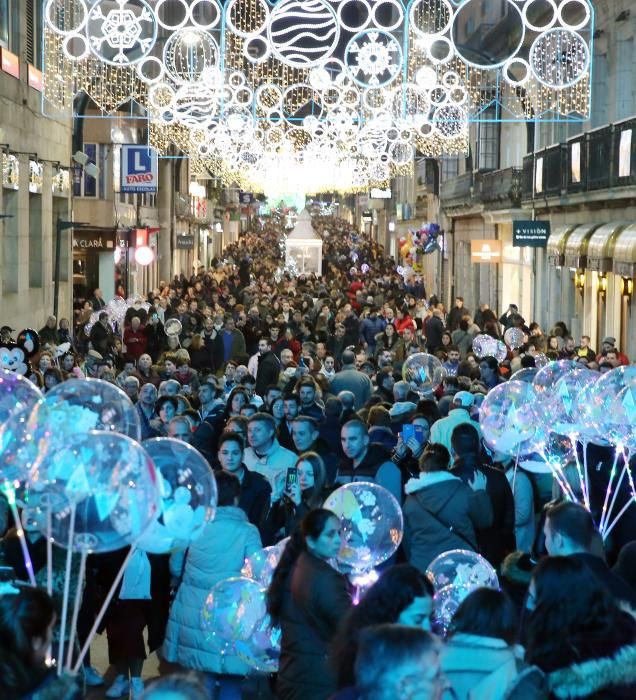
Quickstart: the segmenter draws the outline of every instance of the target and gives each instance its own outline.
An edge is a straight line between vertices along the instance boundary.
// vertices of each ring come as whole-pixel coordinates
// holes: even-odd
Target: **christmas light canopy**
[[[364,189],[410,169],[416,150],[429,157],[466,151],[470,121],[520,121],[528,119],[585,120],[588,116],[594,10],[589,0],[309,0],[229,0],[224,3],[214,0],[45,0],[45,99],[48,105],[71,112],[75,95],[85,91],[106,115],[132,101],[144,110],[150,122],[150,142],[164,155],[176,147],[233,183],[264,191],[281,177],[306,192]],[[289,191],[278,182],[277,191]]]

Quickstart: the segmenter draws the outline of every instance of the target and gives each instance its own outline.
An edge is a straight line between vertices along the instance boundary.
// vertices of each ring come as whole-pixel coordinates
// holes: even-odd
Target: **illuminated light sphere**
[[[338,44],[340,37],[340,27],[335,12],[326,0],[282,0],[274,6],[267,29],[269,43],[275,56],[284,63],[293,67],[304,68],[316,65],[331,55]],[[290,22],[292,16],[294,21]]]
[[[139,264],[143,266],[147,266],[153,262],[155,257],[154,252],[149,246],[139,246],[135,251],[135,261]]]
[[[171,34],[164,47],[164,62],[166,71],[176,83],[196,83],[209,74],[209,70],[219,65],[219,47],[215,40],[208,32],[190,27],[186,27]]]

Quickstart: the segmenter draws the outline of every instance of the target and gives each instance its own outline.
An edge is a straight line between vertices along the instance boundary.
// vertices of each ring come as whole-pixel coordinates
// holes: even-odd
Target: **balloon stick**
[[[103,604],[96,617],[93,625],[86,639],[73,669],[74,675],[78,672],[87,653],[91,642],[105,614],[117,588],[124,574],[127,565],[136,548],[132,546],[117,574]]]
[[[69,529],[69,533],[66,557],[65,579],[64,586],[62,606],[62,612],[60,622],[60,630],[59,651],[57,661],[57,669],[58,675],[61,675],[63,664],[66,627],[70,583],[73,548],[75,531],[76,505],[73,502],[70,506]]]

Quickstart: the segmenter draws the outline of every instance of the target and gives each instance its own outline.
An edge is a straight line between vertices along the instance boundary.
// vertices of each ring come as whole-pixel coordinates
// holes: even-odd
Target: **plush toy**
[[[26,376],[30,376],[32,372],[30,364],[31,358],[38,353],[40,346],[40,341],[38,333],[32,329],[28,328],[23,330],[18,334],[17,341],[0,342],[0,368],[9,371]]]

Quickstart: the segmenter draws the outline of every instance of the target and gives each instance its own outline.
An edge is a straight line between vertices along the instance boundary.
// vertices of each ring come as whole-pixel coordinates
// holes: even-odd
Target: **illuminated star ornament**
[[[213,172],[225,182],[249,191],[318,193],[329,191],[354,192],[385,185],[392,176],[411,173],[415,154],[430,157],[467,153],[470,122],[543,120],[584,122],[589,116],[594,10],[590,0],[292,0],[44,0],[44,109],[49,115],[74,115],[75,95],[86,93],[105,117],[133,102],[148,120],[148,141],[162,157],[179,152],[192,159],[194,171]]]

